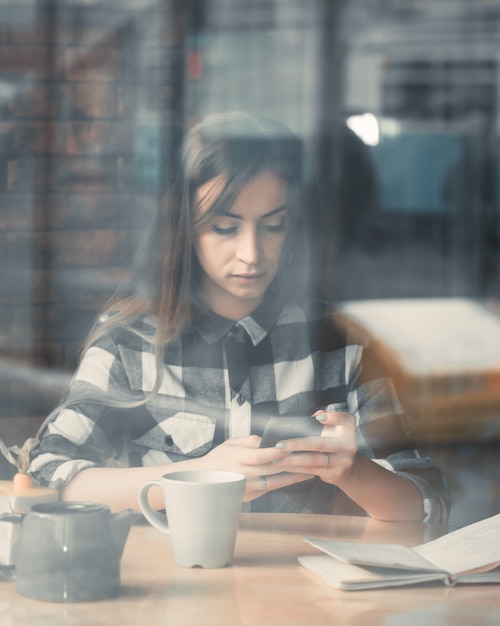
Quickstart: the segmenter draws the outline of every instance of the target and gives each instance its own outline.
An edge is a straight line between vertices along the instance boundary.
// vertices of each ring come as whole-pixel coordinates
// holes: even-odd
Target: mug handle
[[[151,487],[156,486],[161,487],[161,481],[148,481],[139,488],[138,499],[139,506],[144,516],[150,524],[162,532],[169,535],[170,531],[164,515],[153,511],[150,507],[147,496]]]

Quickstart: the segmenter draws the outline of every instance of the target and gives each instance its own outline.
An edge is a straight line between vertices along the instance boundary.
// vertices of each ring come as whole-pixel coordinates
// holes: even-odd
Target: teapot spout
[[[118,556],[121,557],[130,528],[133,522],[141,518],[141,514],[132,509],[126,509],[113,514],[112,515],[111,525],[113,537]]]

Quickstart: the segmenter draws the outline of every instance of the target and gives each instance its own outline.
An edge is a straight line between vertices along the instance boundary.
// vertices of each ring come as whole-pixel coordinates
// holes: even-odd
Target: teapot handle
[[[161,487],[161,482],[157,480],[158,481],[149,481],[142,485],[138,494],[138,501],[140,509],[147,520],[150,524],[165,534],[171,534],[166,520],[165,515],[155,512],[150,508],[148,500],[148,493],[152,486],[157,486]]]

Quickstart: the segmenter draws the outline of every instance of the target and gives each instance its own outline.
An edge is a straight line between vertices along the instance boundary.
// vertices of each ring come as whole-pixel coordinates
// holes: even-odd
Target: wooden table
[[[92,603],[59,604],[36,601],[17,595],[13,583],[0,582],[0,625],[5,626],[98,626],[105,625],[134,626],[278,626],[397,625],[454,626],[476,624],[497,626],[500,622],[500,588],[496,585],[475,585],[450,588],[439,584],[380,590],[348,592],[332,589],[297,563],[297,555],[318,553],[301,539],[305,535],[324,536],[363,542],[395,542],[413,545],[435,538],[446,530],[442,527],[405,523],[385,523],[356,517],[243,513],[233,566],[218,570],[186,569],[174,565],[169,538],[144,523],[132,527],[122,558],[122,594],[118,598]]]

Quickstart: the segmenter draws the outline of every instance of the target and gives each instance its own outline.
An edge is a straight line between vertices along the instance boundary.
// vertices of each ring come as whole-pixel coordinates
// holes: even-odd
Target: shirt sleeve
[[[416,448],[405,419],[404,413],[392,383],[385,370],[379,354],[367,341],[363,345],[349,346],[347,350],[346,367],[348,390],[348,411],[355,415],[358,428],[358,443],[360,452],[387,469],[403,476],[414,484],[421,494],[424,511],[424,523],[447,523],[450,503],[447,483],[443,474],[428,457],[422,457]]]
[[[29,471],[36,483],[54,488],[59,489],[72,479],[77,473],[86,468],[106,466],[111,458],[119,456],[124,434],[127,429],[127,411],[110,410],[110,406],[124,396],[128,385],[127,376],[120,358],[120,350],[109,334],[103,336],[86,351],[72,380],[68,394],[64,402],[54,410],[47,420],[38,444],[32,452]]]

